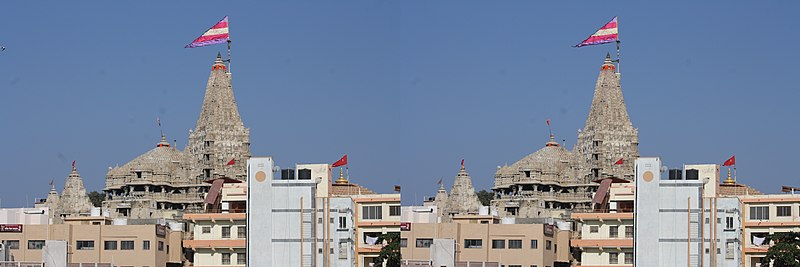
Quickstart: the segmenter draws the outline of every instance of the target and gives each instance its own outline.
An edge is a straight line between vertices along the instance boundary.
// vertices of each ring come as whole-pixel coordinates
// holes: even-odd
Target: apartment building
[[[247,228],[246,223],[246,202],[247,186],[238,180],[222,178],[211,181],[212,186],[206,198],[204,213],[184,213],[183,218],[188,225],[189,233],[183,243],[183,247],[188,250],[193,266],[245,266],[247,258],[246,247]]]
[[[783,187],[785,194],[751,195],[739,196],[744,210],[742,229],[744,234],[743,253],[744,266],[755,267],[760,265],[761,260],[765,255],[771,244],[766,242],[765,237],[769,234],[784,232],[800,232],[800,193],[800,188]]]
[[[181,266],[181,244],[182,232],[171,230],[168,226],[160,225],[112,225],[108,218],[73,220],[66,219],[65,224],[36,224],[32,225],[16,224],[6,224],[0,225],[0,240],[6,243],[10,250],[13,261],[26,262],[44,262],[47,255],[42,255],[42,248],[47,240],[63,240],[67,242],[67,263],[104,263],[116,266],[137,267]]]
[[[633,257],[634,218],[633,209],[635,186],[627,180],[614,178],[599,179],[600,186],[596,195],[592,200],[593,210],[575,210],[570,217],[580,226],[570,242],[577,255],[573,266],[633,266]]]
[[[446,250],[455,252],[449,256],[451,261],[457,265],[469,262],[473,264],[486,264],[490,266],[527,267],[531,266],[542,267],[568,266],[569,258],[569,239],[570,231],[566,229],[561,229],[552,224],[525,224],[465,223],[462,219],[462,223],[457,222],[449,223],[408,223],[401,233],[401,251],[404,262],[422,262],[429,266],[437,256],[433,249],[440,240],[452,240]]]
[[[253,157],[248,162],[248,178],[247,221],[248,231],[254,233],[247,240],[248,262],[249,266],[333,266],[350,267],[354,265],[355,252],[353,240],[355,240],[354,221],[355,204],[349,197],[331,197],[330,164],[298,164],[296,175],[291,172],[282,172],[290,174],[274,180],[273,169],[274,164],[271,157]]]
[[[356,240],[355,247],[356,259],[355,266],[373,266],[373,263],[378,256],[384,244],[377,243],[378,237],[387,233],[400,233],[401,205],[401,196],[399,193],[391,194],[381,194],[369,189],[350,182],[345,177],[340,168],[339,178],[333,184],[331,188],[331,193],[333,196],[350,198],[354,202],[355,208],[355,230]]]
[[[720,186],[719,173],[719,164],[685,165],[682,170],[670,170],[668,177],[662,177],[661,162],[659,158],[643,158],[636,159],[636,185],[634,205],[635,209],[634,226],[634,265],[639,266],[741,266],[741,212],[738,197],[722,197],[718,194]]]

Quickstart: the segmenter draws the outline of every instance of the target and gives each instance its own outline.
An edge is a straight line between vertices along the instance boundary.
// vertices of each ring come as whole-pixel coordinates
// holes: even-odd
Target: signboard
[[[156,236],[161,237],[165,237],[166,235],[166,226],[164,225],[156,225],[156,229],[155,232]]]
[[[552,237],[554,234],[554,225],[549,224],[545,224],[544,227],[544,235],[550,237]]]
[[[21,224],[0,224],[0,232],[6,232],[19,233],[23,232],[23,225]]]
[[[400,230],[403,231],[411,231],[411,222],[401,222],[400,225]]]

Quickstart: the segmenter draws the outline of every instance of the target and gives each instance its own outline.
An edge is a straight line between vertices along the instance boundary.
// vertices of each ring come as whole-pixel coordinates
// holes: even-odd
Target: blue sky
[[[60,191],[74,159],[89,191],[102,189],[107,167],[124,163],[154,147],[160,136],[155,117],[160,117],[166,134],[183,148],[198,117],[211,64],[223,45],[192,49],[182,48],[225,15],[229,15],[233,42],[234,89],[244,123],[251,129],[252,155],[272,155],[283,168],[299,163],[335,162],[342,154],[349,154],[351,180],[380,192],[391,192],[393,184],[403,185],[403,203],[410,204],[434,194],[441,176],[449,187],[463,157],[477,189],[489,189],[496,166],[513,162],[541,148],[547,140],[546,118],[552,118],[554,133],[571,148],[587,115],[600,64],[613,45],[571,48],[617,14],[623,43],[622,77],[623,91],[634,126],[639,128],[642,156],[661,156],[666,165],[676,168],[685,163],[719,163],[736,154],[739,180],[766,192],[777,192],[780,185],[800,186],[794,172],[800,94],[795,11],[800,9],[797,1],[680,1],[652,3],[648,1],[555,3],[534,1],[264,1],[225,3],[213,1],[131,3],[111,2],[18,2],[5,3],[1,10],[0,43],[8,49],[0,53],[0,122],[5,127],[0,136],[4,143],[0,159],[3,183],[0,192],[3,207],[22,206],[46,195],[50,179],[55,179]]]

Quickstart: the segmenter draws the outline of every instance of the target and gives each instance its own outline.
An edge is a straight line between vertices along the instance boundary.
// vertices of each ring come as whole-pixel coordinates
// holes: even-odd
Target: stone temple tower
[[[246,162],[250,157],[250,147],[249,129],[243,125],[234,96],[231,81],[231,77],[219,53],[209,77],[201,112],[194,131],[189,132],[189,145],[186,150],[190,158],[190,179],[194,178],[195,182],[199,182],[223,176],[240,180],[246,180]]]
[[[456,176],[452,187],[442,211],[443,221],[448,222],[455,215],[460,215],[473,213],[477,213],[482,205],[476,194],[469,175],[466,170],[462,160],[461,168]]]
[[[72,216],[86,215],[90,213],[93,206],[88,196],[81,177],[73,164],[71,173],[68,176],[59,200],[58,208],[56,213],[60,215],[62,218]]]
[[[635,159],[639,157],[638,146],[638,129],[634,128],[630,120],[624,100],[620,83],[620,77],[609,55],[607,55],[598,77],[589,114],[583,130],[579,130],[577,144],[574,150],[578,155],[580,167],[579,177],[583,177],[585,182],[610,176],[632,180],[634,175],[633,164]],[[621,160],[623,164],[614,164]]]

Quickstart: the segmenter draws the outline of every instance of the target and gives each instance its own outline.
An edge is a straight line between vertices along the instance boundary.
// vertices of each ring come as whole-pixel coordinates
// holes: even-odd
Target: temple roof
[[[569,167],[573,157],[572,153],[564,148],[554,141],[554,137],[552,135],[549,140],[545,145],[545,146],[533,153],[521,159],[510,166],[503,166],[495,173],[498,175],[511,175],[516,174],[523,170],[534,170],[549,173],[561,173]]]
[[[166,140],[165,136],[162,136],[161,141],[152,149],[121,166],[109,170],[108,175],[112,176],[117,175],[127,175],[133,170],[140,170],[151,171],[155,173],[165,173],[170,171],[175,167],[176,163],[179,163],[184,160],[185,153],[170,146]]]
[[[208,81],[200,116],[197,121],[196,130],[203,130],[207,127],[218,127],[233,126],[244,127],[238,109],[234,96],[231,81],[231,77],[219,53],[213,66]]]

